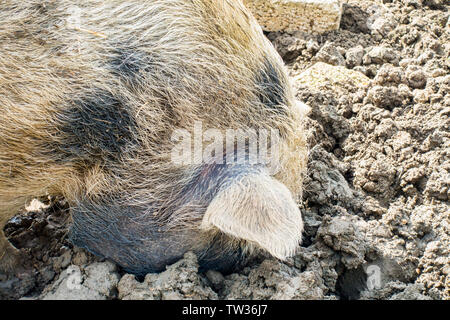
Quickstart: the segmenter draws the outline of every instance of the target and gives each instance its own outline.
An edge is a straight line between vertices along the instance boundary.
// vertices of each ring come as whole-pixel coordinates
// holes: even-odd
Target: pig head
[[[300,243],[303,226],[301,214],[291,193],[287,187],[269,175],[266,168],[261,165],[243,165],[212,164],[199,167],[174,201],[164,204],[163,212],[151,212],[148,207],[132,206],[120,206],[124,199],[112,198],[98,202],[85,200],[77,205],[72,214],[73,222],[70,234],[70,238],[74,244],[111,259],[132,273],[139,274],[162,271],[165,267],[181,258],[186,251],[193,250],[198,255],[201,269],[213,269],[229,272],[243,265],[251,255],[260,249],[264,249],[277,258],[284,259],[294,253]],[[158,210],[157,205],[153,204],[152,210]]]

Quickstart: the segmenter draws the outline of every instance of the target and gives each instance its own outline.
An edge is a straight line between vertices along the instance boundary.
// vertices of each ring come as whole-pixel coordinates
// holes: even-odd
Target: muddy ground
[[[450,46],[449,5],[445,0],[349,1],[345,5],[340,30],[314,36],[303,33],[271,33],[267,34],[284,59],[295,82],[297,97],[312,107],[307,125],[310,154],[308,173],[301,207],[305,223],[304,239],[299,254],[284,263],[261,255],[238,273],[223,275],[217,272],[199,273],[195,255],[190,253],[160,274],[149,274],[142,280],[125,273],[112,263],[73,247],[66,238],[69,209],[63,199],[42,199],[44,206],[37,203],[12,219],[5,229],[10,239],[27,256],[27,264],[18,278],[0,278],[0,299],[297,299],[450,299],[449,205],[450,185]],[[324,79],[320,86],[309,85],[306,70],[318,62],[327,63],[315,65],[346,75],[338,80]]]

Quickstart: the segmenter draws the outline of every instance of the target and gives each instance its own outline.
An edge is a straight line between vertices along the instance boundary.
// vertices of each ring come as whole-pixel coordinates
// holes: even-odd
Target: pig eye
[[[267,107],[271,109],[275,109],[279,112],[283,112],[287,103],[287,100],[284,87],[284,84],[281,79],[280,73],[277,69],[272,62],[271,62],[266,58],[262,69],[256,78],[256,80],[258,91],[258,97],[261,103]]]

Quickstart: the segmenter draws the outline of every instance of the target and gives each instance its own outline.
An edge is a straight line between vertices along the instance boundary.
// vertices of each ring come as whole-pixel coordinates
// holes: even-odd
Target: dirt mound
[[[223,275],[217,272],[198,273],[196,255],[190,254],[160,274],[151,274],[138,281],[113,265],[72,246],[66,240],[68,209],[64,202],[56,201],[52,207],[24,213],[12,219],[5,229],[10,239],[28,257],[28,271],[17,278],[0,280],[0,298],[54,298],[71,297],[91,299],[287,299],[450,299],[450,239],[449,235],[450,153],[450,45],[449,6],[442,1],[396,0],[375,3],[371,1],[349,1],[345,4],[340,30],[316,36],[300,33],[267,33],[287,64],[299,99],[310,105],[312,110],[308,120],[309,165],[301,209],[305,222],[304,241],[297,255],[284,263],[262,255],[237,274]],[[326,77],[334,72],[340,76]]]

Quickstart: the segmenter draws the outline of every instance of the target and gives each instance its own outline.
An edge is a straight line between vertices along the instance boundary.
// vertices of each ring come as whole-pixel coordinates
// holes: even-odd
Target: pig
[[[63,196],[71,206],[69,239],[73,244],[115,262],[128,272],[139,274],[161,271],[189,251],[197,253],[201,269],[232,270],[259,252],[267,252],[278,259],[285,259],[295,253],[301,242],[303,224],[299,205],[308,154],[303,126],[307,107],[295,99],[283,61],[252,16],[240,0],[58,0],[3,0],[0,9],[0,222],[0,270],[13,273],[21,261],[19,252],[6,238],[3,231],[5,223],[34,197],[48,195]],[[267,163],[232,162],[173,161],[173,151],[180,142],[172,135],[181,128],[192,135],[196,123],[221,133],[229,129],[278,131],[278,171],[269,170]],[[228,143],[217,159],[235,159],[236,144]],[[275,150],[275,144],[269,145],[269,151]],[[245,155],[250,151],[246,143]]]

